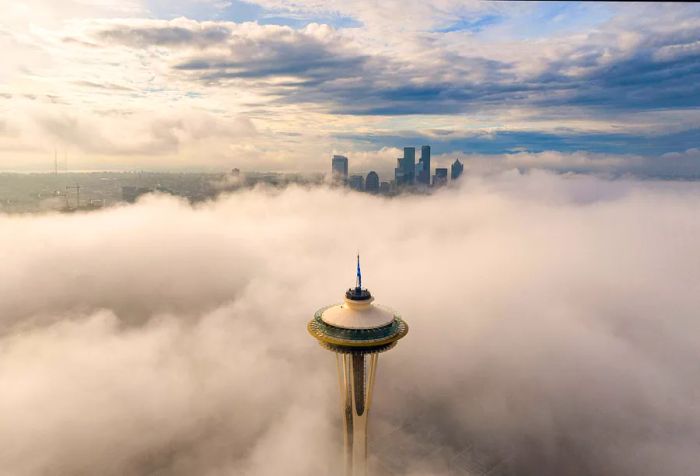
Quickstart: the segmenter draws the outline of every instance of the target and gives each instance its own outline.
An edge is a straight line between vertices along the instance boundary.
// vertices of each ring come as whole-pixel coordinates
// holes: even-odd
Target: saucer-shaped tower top
[[[343,353],[366,353],[383,352],[393,347],[397,341],[406,335],[408,331],[408,327],[398,314],[391,310],[373,303],[374,299],[369,290],[362,288],[360,265],[358,255],[357,264],[357,280],[356,287],[346,290],[344,302],[339,304],[324,307],[318,310],[308,325],[308,332],[319,341],[321,345],[333,351]]]

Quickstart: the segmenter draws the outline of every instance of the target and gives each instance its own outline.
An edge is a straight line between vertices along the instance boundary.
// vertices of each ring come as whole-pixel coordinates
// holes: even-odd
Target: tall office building
[[[415,147],[405,147],[403,160],[404,172],[405,183],[408,185],[413,185],[415,182]]]
[[[447,184],[448,174],[448,168],[435,168],[435,174],[433,177],[433,186],[438,187]]]
[[[394,182],[397,187],[399,187],[403,185],[404,181],[404,172],[403,163],[404,159],[402,158],[398,158],[397,161],[397,166],[395,169],[395,178]]]
[[[417,184],[421,184],[422,182],[423,170],[423,164],[421,160],[419,159],[417,163],[415,164],[414,173],[415,183]]]
[[[463,172],[463,168],[464,168],[463,164],[457,159],[452,163],[451,168],[451,179],[454,180],[460,177]]]
[[[430,185],[431,159],[431,148],[428,144],[421,147],[421,156],[419,160],[418,165],[416,168],[416,183],[422,184],[426,186]]]
[[[397,187],[400,187],[408,185],[413,185],[415,181],[415,170],[416,166],[415,159],[415,147],[404,147],[404,157],[397,159],[397,166],[395,169],[395,182]]]
[[[352,175],[349,180],[349,184],[350,188],[351,188],[358,191],[363,191],[364,189],[364,177],[361,175]]]
[[[389,350],[408,332],[408,327],[398,314],[388,309],[373,304],[374,299],[368,290],[362,288],[359,255],[357,261],[357,279],[355,288],[348,289],[343,303],[319,309],[307,326],[308,331],[325,348],[336,354],[344,427],[344,456],[345,476],[366,476],[367,442],[367,419],[371,403],[379,353]]]
[[[370,171],[367,175],[365,181],[365,191],[372,193],[378,193],[380,185],[379,178],[378,174],[374,171]]]
[[[348,176],[348,158],[344,156],[338,155],[334,155],[332,159],[332,180],[335,182],[346,183]]]

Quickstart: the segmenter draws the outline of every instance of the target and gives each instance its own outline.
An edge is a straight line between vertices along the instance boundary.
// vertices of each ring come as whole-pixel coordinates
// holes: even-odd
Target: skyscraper
[[[422,182],[423,170],[423,164],[422,160],[419,159],[417,163],[415,164],[414,173],[415,183],[417,184],[421,184]]]
[[[395,169],[395,183],[397,187],[400,187],[408,185],[413,185],[415,182],[416,170],[415,155],[415,147],[404,147],[404,156],[397,159],[397,166]]]
[[[361,175],[352,175],[350,178],[349,182],[350,188],[355,189],[353,190],[363,191],[364,189],[364,177]]]
[[[452,163],[451,168],[451,179],[454,180],[460,177],[463,171],[464,165],[457,159]]]
[[[365,191],[372,193],[378,193],[380,185],[379,184],[379,178],[378,174],[374,171],[370,171],[367,175],[365,182]]]
[[[332,159],[332,180],[335,182],[344,183],[347,181],[348,173],[348,161],[347,157],[339,155],[334,155]]]
[[[405,147],[404,150],[403,164],[404,176],[404,180],[406,185],[413,185],[415,182],[415,147]]]
[[[398,188],[404,185],[405,181],[404,158],[397,158],[397,166],[395,169],[395,184]]]
[[[367,289],[363,289],[358,255],[357,262],[357,276],[356,287],[346,290],[344,303],[322,308],[317,311],[307,327],[309,332],[325,348],[336,354],[344,425],[344,450],[343,454],[346,476],[366,476],[367,441],[367,420],[372,398],[372,394],[376,373],[378,354],[394,347],[397,341],[407,334],[408,326],[397,314],[390,310],[373,304],[374,299]]]
[[[435,168],[435,174],[433,177],[433,186],[437,186],[436,187],[444,185],[447,183],[448,173],[448,168]]]
[[[416,182],[427,186],[430,185],[431,159],[431,148],[428,144],[421,147],[421,156],[419,160],[419,165],[416,169],[418,172],[416,176]]]

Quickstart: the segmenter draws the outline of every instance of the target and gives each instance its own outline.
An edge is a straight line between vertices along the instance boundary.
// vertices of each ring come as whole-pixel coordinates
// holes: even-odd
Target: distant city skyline
[[[50,210],[68,212],[79,210],[95,210],[121,203],[135,203],[141,196],[151,193],[167,194],[182,197],[193,203],[214,199],[219,194],[262,184],[274,187],[284,187],[291,184],[307,186],[347,186],[353,190],[388,196],[406,192],[421,192],[447,184],[449,179],[458,180],[464,167],[457,158],[451,165],[449,178],[448,168],[440,167],[435,168],[428,184],[419,181],[417,173],[414,183],[397,183],[396,170],[393,176],[388,174],[381,175],[375,170],[365,171],[356,169],[352,159],[344,156],[333,155],[328,171],[303,174],[248,170],[237,168],[211,173],[147,172],[75,172],[68,170],[57,170],[41,173],[0,173],[0,212],[17,213],[46,211]],[[415,168],[428,157],[430,146],[423,145],[421,158]]]
[[[373,193],[391,194],[411,189],[419,190],[443,186],[448,183],[447,168],[441,167],[435,168],[435,174],[432,174],[431,161],[431,145],[422,145],[420,159],[416,164],[416,147],[404,147],[403,156],[396,159],[396,166],[392,177],[386,176],[382,178],[376,170],[370,170],[365,177],[361,172],[353,168],[351,174],[350,159],[344,156],[333,155],[329,175],[331,183],[335,185],[346,185],[355,190]],[[458,179],[463,173],[464,165],[459,159],[455,159],[450,166],[450,177],[453,181]]]

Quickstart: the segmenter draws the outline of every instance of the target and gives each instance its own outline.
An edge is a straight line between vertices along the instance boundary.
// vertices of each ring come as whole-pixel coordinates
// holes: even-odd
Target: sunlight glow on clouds
[[[507,154],[515,150],[589,153],[638,154],[653,157],[698,147],[697,133],[700,107],[700,8],[694,5],[531,4],[472,2],[349,2],[279,1],[239,2],[203,1],[166,3],[34,2],[12,5],[0,23],[0,45],[7,53],[0,71],[0,169],[43,169],[53,148],[69,150],[78,168],[227,168],[234,165],[246,168],[285,170],[325,170],[332,150],[368,153],[386,147],[404,147],[409,139],[434,136],[432,131],[445,130],[466,140],[433,142],[436,153],[472,153]],[[469,136],[491,134],[489,145],[469,142]],[[545,135],[560,139],[541,144],[536,139]],[[521,133],[514,146],[511,133]],[[207,124],[203,133],[193,124]]]

